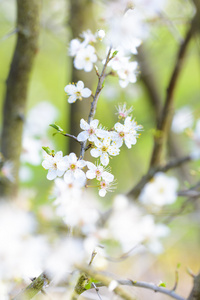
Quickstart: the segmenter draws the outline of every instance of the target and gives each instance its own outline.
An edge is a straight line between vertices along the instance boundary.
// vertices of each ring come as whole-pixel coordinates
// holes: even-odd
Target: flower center
[[[119,135],[122,139],[125,135],[124,132],[119,132]]]
[[[107,152],[107,148],[108,147],[104,146],[101,148],[102,152]]]
[[[100,170],[96,170],[96,174],[97,176],[101,175],[101,174]]]
[[[53,163],[53,169],[56,170],[57,170],[57,163]]]
[[[76,95],[79,100],[82,100],[81,92],[79,90],[78,92],[77,90]]]
[[[91,135],[95,133],[94,129],[90,128],[88,131],[89,135]]]
[[[76,168],[76,165],[75,164],[71,164],[70,167],[70,168],[73,172]]]
[[[101,183],[101,188],[106,188],[106,182],[104,181],[102,182]]]

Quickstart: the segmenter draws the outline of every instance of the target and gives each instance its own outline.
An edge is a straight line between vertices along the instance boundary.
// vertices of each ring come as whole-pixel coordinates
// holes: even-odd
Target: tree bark
[[[18,34],[17,35],[17,40],[9,74],[6,82],[7,88],[4,102],[3,115],[4,118],[2,132],[2,148],[1,150],[5,161],[8,161],[12,162],[13,170],[14,182],[4,181],[0,183],[0,194],[2,197],[15,196],[18,188],[18,174],[20,163],[20,159],[23,127],[25,110],[27,99],[29,81],[34,59],[38,49],[39,24],[40,20],[40,0],[25,1],[23,0],[17,0],[17,23],[16,25]]]
[[[70,0],[70,17],[68,22],[71,30],[72,39],[80,37],[81,33],[89,29],[94,33],[96,29],[93,13],[94,3],[90,0],[75,0],[77,1]],[[69,123],[69,130],[70,134],[76,135],[81,131],[80,126],[80,119],[82,118],[87,119],[88,117],[90,106],[90,99],[84,99],[81,101],[77,101],[76,103],[70,104]],[[87,73],[83,71],[77,70],[72,66],[72,72],[71,81],[76,83],[80,80],[84,81],[85,87],[92,89],[93,84],[95,76],[93,72]],[[75,141],[69,138],[69,152],[75,152],[78,157],[81,150],[80,145]]]

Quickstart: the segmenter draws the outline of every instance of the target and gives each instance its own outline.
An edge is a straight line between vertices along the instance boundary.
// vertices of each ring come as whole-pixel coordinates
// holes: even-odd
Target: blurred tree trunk
[[[70,11],[68,24],[69,24],[71,31],[71,39],[78,38],[83,31],[90,29],[94,33],[96,29],[93,11],[94,11],[94,1],[88,0],[70,0]],[[80,119],[83,118],[87,120],[88,118],[90,106],[90,99],[83,99],[83,101],[78,101],[72,104],[68,104],[70,109],[69,118],[69,133],[76,136],[81,131],[80,126]],[[77,70],[72,66],[72,71],[71,82],[77,83],[80,79],[84,82],[85,86],[91,89],[96,78],[93,71],[89,73],[83,71]],[[68,140],[69,144],[69,152],[75,152],[78,157],[80,153],[80,145],[73,139]],[[71,65],[73,62],[71,60]]]
[[[1,149],[3,156],[3,160],[12,162],[14,182],[10,182],[7,180],[3,180],[0,184],[0,193],[1,197],[12,196],[16,195],[18,187],[18,173],[20,164],[20,160],[22,136],[25,109],[27,98],[28,87],[33,61],[37,52],[37,45],[39,33],[40,11],[40,0],[25,1],[23,0],[17,0],[17,20],[16,24],[17,32],[17,40],[9,74],[6,82],[7,88],[4,101],[3,116],[4,118],[2,132],[2,144]]]

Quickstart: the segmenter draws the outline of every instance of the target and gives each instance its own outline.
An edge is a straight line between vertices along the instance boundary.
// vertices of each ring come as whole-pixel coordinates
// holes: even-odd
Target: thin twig
[[[79,143],[80,143],[77,139],[77,137],[73,135],[66,133],[63,134],[63,135],[71,138],[75,140]]]
[[[106,69],[109,62],[111,58],[110,59],[111,48],[112,50],[111,46],[110,48],[107,55],[105,63],[102,70],[101,74],[97,73],[98,79],[98,83],[97,87],[93,100],[91,104],[91,107],[88,119],[88,123],[90,124],[90,123],[93,119],[96,112],[97,103],[102,89],[103,88],[103,84],[106,74]],[[80,159],[83,159],[84,157],[86,146],[86,142],[84,142],[82,143],[81,144]]]
[[[189,155],[170,161],[170,162],[163,166],[159,166],[154,168],[152,167],[148,172],[146,175],[144,175],[134,188],[128,193],[128,197],[129,196],[136,198],[138,197],[145,185],[147,183],[153,178],[156,173],[161,172],[166,172],[170,170],[171,169],[178,167],[187,162],[189,162],[193,159],[191,155]]]
[[[184,300],[186,299],[177,294],[173,291],[163,287],[150,283],[140,281],[126,280],[116,280],[119,285],[123,285],[128,286],[137,287],[149,289],[155,291],[153,292],[158,292],[166,295],[177,300]],[[111,277],[111,275],[108,276],[107,274],[95,270],[84,266],[76,266],[79,270],[85,273],[90,277],[94,278],[101,282],[96,284],[97,287],[105,286],[109,286],[110,283],[115,279]],[[114,290],[115,293],[119,295],[124,299],[135,299],[132,295],[128,294],[128,298],[123,297],[119,292],[119,290],[120,286],[117,286]]]

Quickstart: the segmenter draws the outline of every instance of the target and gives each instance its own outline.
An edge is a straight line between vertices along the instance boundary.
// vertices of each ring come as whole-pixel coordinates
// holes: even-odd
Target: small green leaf
[[[112,57],[113,59],[118,53],[117,49],[116,51],[113,52]]]
[[[162,282],[161,283],[160,282],[158,286],[161,287],[166,287],[166,283]]]
[[[91,289],[91,282],[87,282],[89,283],[85,285],[84,288],[87,290]]]
[[[54,123],[55,124],[52,124],[48,125],[55,129],[59,132],[63,132],[64,130],[58,125]]]
[[[42,148],[48,155],[52,155],[52,150],[48,147],[42,147]]]

